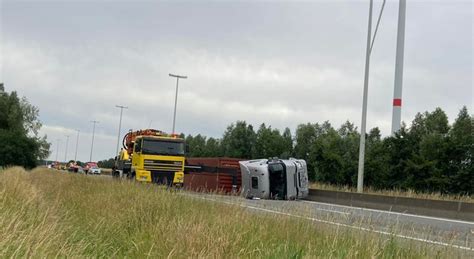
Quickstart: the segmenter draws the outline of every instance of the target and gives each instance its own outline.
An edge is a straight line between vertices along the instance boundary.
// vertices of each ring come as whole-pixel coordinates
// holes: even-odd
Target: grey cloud
[[[16,90],[40,108],[44,129],[52,141],[75,129],[83,131],[79,153],[82,160],[88,159],[92,118],[99,120],[96,150],[97,159],[112,157],[115,147],[119,111],[113,105],[122,104],[130,107],[124,114],[123,133],[132,128],[153,127],[171,131],[175,80],[167,76],[169,72],[186,74],[190,78],[180,82],[177,128],[181,132],[219,137],[230,122],[245,120],[257,126],[263,122],[281,129],[287,126],[293,130],[298,123],[330,120],[336,127],[349,119],[359,127],[368,3],[362,1],[261,3],[239,2],[216,3],[182,2],[110,2],[98,1],[68,2],[7,2],[2,5],[1,77],[8,90]],[[416,112],[442,107],[453,120],[462,104],[472,106],[472,3],[460,1],[452,3],[440,2],[408,1],[403,111],[402,119],[409,122]],[[388,1],[372,55],[371,76],[369,90],[368,128],[379,126],[384,134],[389,134],[391,117],[397,14],[397,2]],[[380,2],[376,1],[375,11],[380,7]]]

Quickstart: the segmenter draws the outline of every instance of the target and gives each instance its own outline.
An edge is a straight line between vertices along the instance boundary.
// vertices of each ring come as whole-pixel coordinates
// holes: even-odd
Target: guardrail
[[[457,201],[432,200],[426,199],[390,196],[369,194],[364,194],[347,192],[310,189],[307,199],[308,200],[357,207],[390,211],[419,215],[454,219],[470,221],[474,221],[474,203]]]

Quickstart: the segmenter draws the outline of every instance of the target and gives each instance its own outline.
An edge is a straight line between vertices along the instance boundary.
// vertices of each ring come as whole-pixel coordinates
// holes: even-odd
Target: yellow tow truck
[[[118,155],[115,159],[115,165],[113,169],[113,176],[118,177],[125,177],[143,182],[149,182],[173,186],[182,187],[184,180],[185,153],[186,147],[184,139],[179,138],[177,134],[168,134],[162,131],[153,129],[146,129],[144,130],[130,131],[123,137],[123,147]]]

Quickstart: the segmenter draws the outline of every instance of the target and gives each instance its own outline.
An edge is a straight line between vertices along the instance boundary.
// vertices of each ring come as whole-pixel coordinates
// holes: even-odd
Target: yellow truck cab
[[[124,146],[116,160],[114,171],[114,176],[126,175],[130,178],[135,178],[137,181],[164,184],[171,186],[182,186],[184,181],[184,175],[185,153],[186,146],[184,140],[176,135],[169,135],[160,131],[154,130],[139,130],[141,131],[129,132],[124,138]]]

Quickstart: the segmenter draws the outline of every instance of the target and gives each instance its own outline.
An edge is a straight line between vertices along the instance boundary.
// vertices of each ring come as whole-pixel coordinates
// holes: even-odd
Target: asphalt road
[[[232,196],[192,193],[185,193],[185,195],[200,199],[240,206],[248,210],[299,218],[312,221],[318,224],[325,224],[354,229],[364,231],[377,233],[383,236],[395,237],[412,242],[418,242],[441,247],[451,247],[464,252],[474,257],[474,222],[440,218],[361,208],[301,200],[297,201],[255,200],[246,199],[236,196]]]

